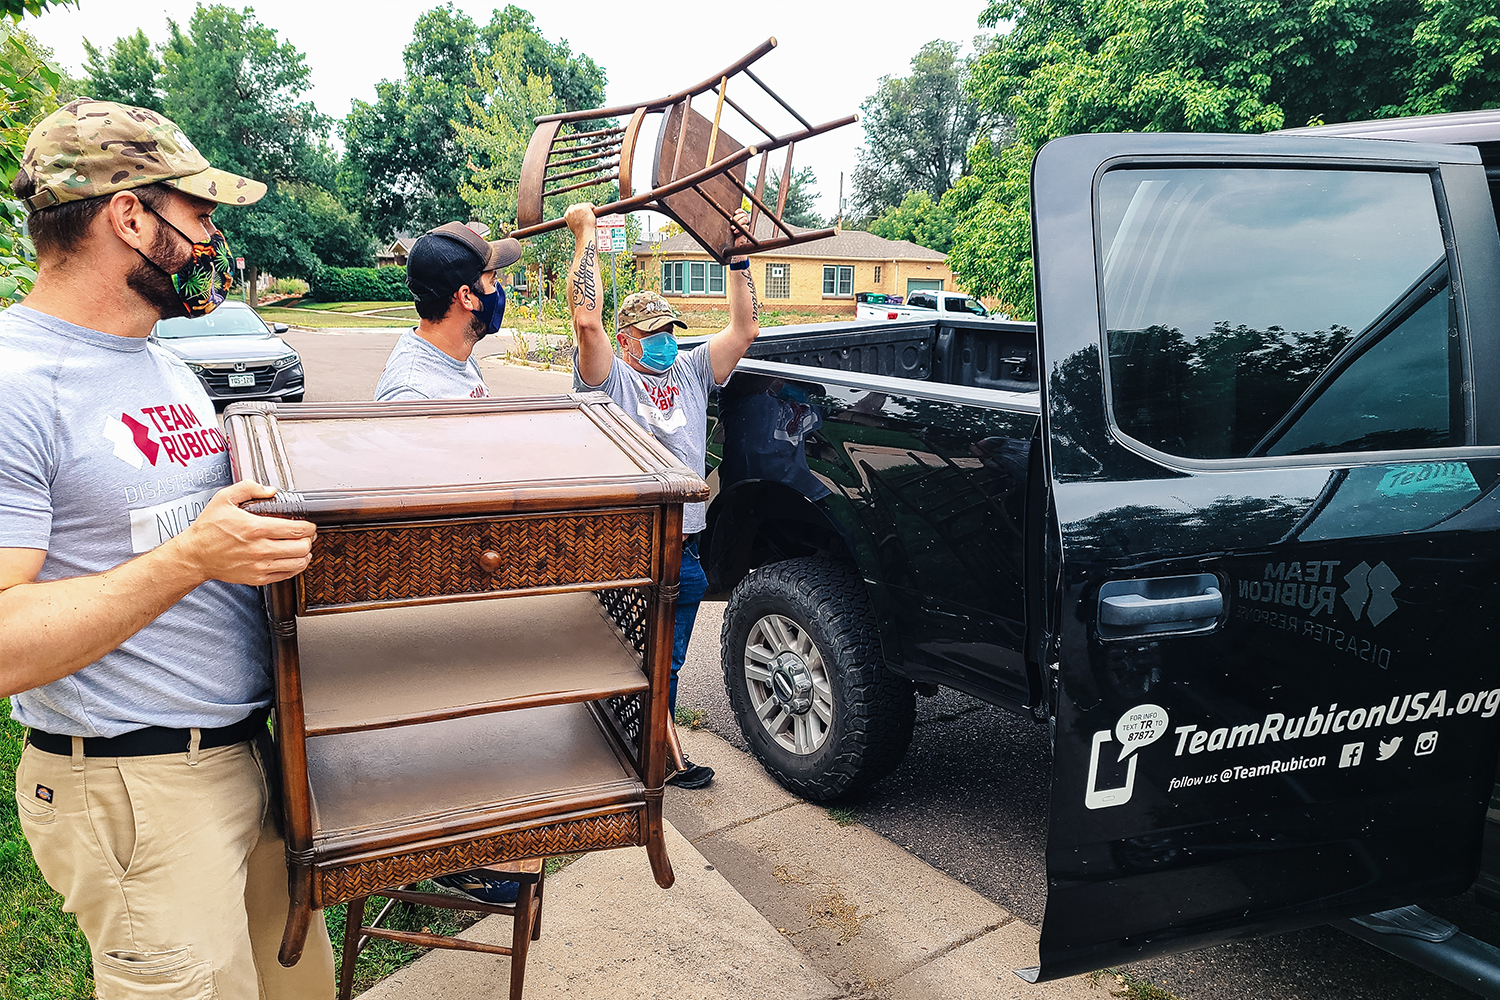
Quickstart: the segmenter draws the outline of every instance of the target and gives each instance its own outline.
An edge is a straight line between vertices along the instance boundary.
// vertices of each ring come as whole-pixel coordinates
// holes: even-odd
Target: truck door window
[[[937,309],[937,304],[935,297],[928,295],[918,294],[908,295],[907,306],[914,308]]]
[[[1207,459],[1436,447],[1463,443],[1463,419],[1451,388],[1461,381],[1459,338],[1448,288],[1447,263],[1432,183],[1427,173],[1312,169],[1124,169],[1108,172],[1099,183],[1099,216],[1111,408],[1118,429],[1152,448],[1186,458]]]

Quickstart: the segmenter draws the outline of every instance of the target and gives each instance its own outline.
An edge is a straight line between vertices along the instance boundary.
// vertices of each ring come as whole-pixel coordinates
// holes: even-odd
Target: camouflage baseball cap
[[[173,121],[151,110],[81,97],[58,109],[33,129],[23,153],[21,168],[32,179],[36,192],[26,200],[32,212],[67,202],[88,199],[160,182],[197,197],[224,204],[245,205],[258,201],[267,191],[263,183],[213,168]]]
[[[617,313],[619,326],[634,326],[647,332],[656,332],[675,325],[687,330],[687,324],[681,320],[673,307],[658,293],[651,291],[640,291],[628,295],[623,301]]]

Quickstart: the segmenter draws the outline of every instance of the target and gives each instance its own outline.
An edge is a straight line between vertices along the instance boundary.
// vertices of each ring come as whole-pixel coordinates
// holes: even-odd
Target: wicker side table
[[[443,874],[528,858],[625,846],[645,846],[658,885],[673,884],[663,840],[661,800],[667,761],[667,692],[681,544],[682,504],[707,498],[707,487],[599,393],[518,399],[386,404],[233,404],[225,414],[236,473],[277,489],[277,497],[248,507],[256,513],[309,519],[319,526],[311,564],[299,577],[267,588],[276,671],[276,715],[292,900],[280,960],[296,963],[315,909]]]

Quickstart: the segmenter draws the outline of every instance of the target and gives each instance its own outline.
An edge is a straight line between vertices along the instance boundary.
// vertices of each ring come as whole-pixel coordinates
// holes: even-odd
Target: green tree
[[[513,228],[516,219],[518,179],[535,117],[559,112],[563,108],[550,77],[530,71],[523,62],[523,40],[514,34],[498,39],[495,50],[482,65],[476,60],[471,71],[478,96],[466,91],[463,96],[468,121],[455,120],[453,124],[470,173],[457,189],[472,217],[498,230]]]
[[[969,168],[978,182],[942,201],[958,221],[949,261],[960,281],[975,294],[998,294],[1018,316],[1030,315],[1032,304],[1028,183],[1031,158],[1042,143],[1065,134],[1105,131],[1199,131],[1256,132],[1315,123],[1500,106],[1500,20],[1490,0],[1262,0],[1000,0],[981,15],[982,25],[1014,20],[1014,28],[972,63],[968,87],[983,112],[1009,124],[1005,145],[983,137],[969,150]]]
[[[404,54],[405,78],[378,83],[374,103],[355,101],[341,127],[348,164],[340,177],[367,207],[366,217],[373,230],[383,237],[402,231],[420,231],[464,216],[468,207],[459,189],[470,180],[469,152],[459,135],[459,126],[478,127],[471,104],[484,108],[490,98],[476,65],[493,76],[492,57],[506,49],[505,59],[519,63],[511,79],[549,78],[563,109],[574,110],[603,104],[604,72],[585,55],[573,55],[566,42],[550,43],[537,32],[530,13],[512,6],[497,11],[484,29],[450,3],[419,15]]]
[[[815,174],[811,167],[804,167],[793,171],[783,215],[783,220],[792,225],[808,228],[821,228],[828,224],[813,208],[816,197],[815,189],[817,182]],[[780,172],[772,169],[767,180],[765,204],[772,208],[776,205],[781,182]]]
[[[965,151],[989,122],[979,105],[964,89],[973,57],[959,58],[960,44],[937,39],[924,45],[911,62],[911,76],[882,78],[877,92],[861,104],[865,141],[852,179],[855,214],[874,217],[900,204],[908,192],[921,189],[937,201],[965,168]],[[993,42],[987,35],[975,40],[976,52],[983,53]]]
[[[326,143],[331,120],[302,98],[311,82],[304,55],[257,19],[252,10],[215,5],[197,7],[185,28],[169,20],[167,41],[161,46],[163,111],[181,126],[213,165],[266,182],[270,190],[257,204],[225,211],[216,216],[236,253],[245,257],[251,300],[260,271],[309,279],[319,267],[371,263],[372,242],[357,215],[347,210],[330,191],[336,189],[337,161]],[[129,95],[101,92],[96,96],[127,100]],[[124,50],[117,42],[111,53]]]
[[[6,17],[0,17],[0,91],[0,179],[4,185],[0,192],[0,305],[7,305],[25,296],[35,280],[34,249],[22,229],[26,212],[22,203],[10,197],[10,185],[16,175],[29,133],[34,125],[54,109],[62,76],[53,61],[52,52],[19,27],[20,11],[11,12],[9,4],[5,9]],[[28,5],[27,10],[37,11],[44,5]]]
[[[519,41],[519,62],[528,75],[548,78],[563,110],[572,111],[599,106],[603,103],[606,78],[604,70],[585,54],[574,56],[567,41],[549,42],[537,30],[532,13],[511,5],[494,12],[490,24],[480,31],[481,49],[492,54],[501,50],[503,40]]]
[[[82,84],[88,96],[101,98],[105,95],[124,103],[165,113],[164,95],[161,89],[163,65],[143,30],[138,29],[135,33],[117,39],[106,53],[85,38],[83,42],[86,54]]]
[[[910,241],[927,248],[947,253],[952,246],[954,219],[943,202],[935,203],[926,191],[909,192],[901,203],[870,222],[868,231],[885,239]]]

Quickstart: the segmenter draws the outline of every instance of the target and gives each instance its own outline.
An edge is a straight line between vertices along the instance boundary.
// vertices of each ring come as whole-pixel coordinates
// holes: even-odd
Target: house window
[[[850,265],[823,265],[823,297],[847,297],[853,295],[853,276],[854,268]]]
[[[874,265],[873,283],[877,285],[881,283],[882,279],[882,265]]]
[[[663,262],[662,267],[662,294],[684,294],[686,262]]]
[[[765,293],[767,299],[785,299],[790,298],[789,267],[784,264],[771,264],[766,264]]]
[[[662,263],[662,294],[687,295],[725,295],[724,267],[716,263],[697,261],[678,261]]]

